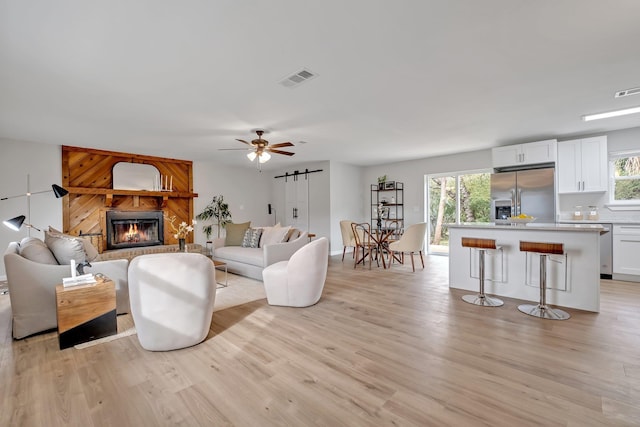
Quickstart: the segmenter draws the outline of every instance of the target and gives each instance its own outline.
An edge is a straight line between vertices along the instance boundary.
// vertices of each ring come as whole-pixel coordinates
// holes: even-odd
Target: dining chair
[[[390,235],[387,239],[388,242],[399,240],[403,232],[403,221],[399,219],[385,219],[383,225],[384,228],[388,230]]]
[[[368,256],[369,260],[369,267],[370,269],[374,250],[376,253],[376,263],[379,265],[377,250],[377,244],[373,239],[371,233],[371,225],[368,223],[352,223],[352,228],[356,246],[355,247],[355,256],[354,269],[362,261],[363,267]]]
[[[389,244],[389,248],[392,254],[396,252],[401,253],[401,263],[404,264],[404,253],[410,253],[411,257],[413,271],[415,272],[414,255],[418,251],[421,260],[423,269],[424,269],[424,260],[422,251],[424,247],[425,241],[427,222],[412,224],[407,228],[398,241],[392,242]],[[391,256],[390,265],[396,257]]]
[[[387,235],[384,240],[383,251],[387,253],[389,257],[389,267],[392,261],[391,258],[394,257],[393,252],[389,249],[389,245],[391,242],[398,241],[404,232],[403,227],[403,221],[398,219],[385,219],[383,223],[383,229],[386,230]],[[401,260],[396,256],[396,260],[400,262]]]
[[[344,261],[345,252],[347,248],[353,248],[353,257],[355,257],[356,248],[356,244],[354,234],[351,225],[355,222],[350,220],[340,220],[340,226],[343,244],[343,248],[342,261]]]

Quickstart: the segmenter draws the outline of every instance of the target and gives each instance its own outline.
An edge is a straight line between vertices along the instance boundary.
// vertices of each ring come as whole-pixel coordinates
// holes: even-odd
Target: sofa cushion
[[[225,226],[226,233],[225,240],[225,246],[241,246],[244,236],[245,232],[250,226],[251,222],[234,224],[236,223],[230,223]]]
[[[226,246],[215,249],[214,254],[215,259],[223,261],[228,260],[260,267],[264,267],[264,257],[263,250],[259,248],[244,248],[240,246]]]
[[[260,239],[263,233],[263,229],[259,228],[248,228],[245,232],[241,246],[245,248],[258,248],[259,246]]]
[[[281,227],[264,227],[263,235],[260,244],[260,248],[270,244],[280,243],[284,242],[291,228],[290,226],[285,227]]]
[[[49,233],[57,235],[63,236],[70,239],[78,239],[82,242],[86,255],[86,261],[90,262],[98,260],[99,254],[98,250],[94,246],[89,239],[80,236],[76,236],[65,234],[54,228],[49,225]],[[45,233],[45,243],[46,241],[46,231]]]
[[[19,255],[31,261],[43,264],[58,265],[57,261],[53,254],[43,241],[34,237],[26,237],[20,242],[19,249]]]

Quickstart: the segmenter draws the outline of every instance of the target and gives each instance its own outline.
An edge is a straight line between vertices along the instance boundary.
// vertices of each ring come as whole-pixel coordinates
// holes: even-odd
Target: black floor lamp
[[[62,187],[55,184],[52,185],[52,189],[34,192],[30,192],[30,178],[27,174],[27,191],[26,193],[10,196],[0,198],[0,201],[21,197],[27,197],[27,216],[21,215],[11,219],[3,221],[4,225],[13,230],[18,231],[23,225],[28,228],[28,234],[30,237],[30,229],[32,228],[41,231],[40,229],[30,224],[30,198],[32,195],[53,192],[56,198],[61,198],[68,194],[68,191]]]

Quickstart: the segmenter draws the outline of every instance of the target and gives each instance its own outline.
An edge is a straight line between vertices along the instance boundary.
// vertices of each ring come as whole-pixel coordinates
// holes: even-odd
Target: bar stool
[[[548,255],[564,255],[563,244],[559,243],[531,242],[520,241],[520,251],[536,253],[540,255],[540,301],[538,305],[528,304],[523,304],[518,306],[518,310],[529,315],[541,318],[555,320],[566,320],[570,318],[570,314],[562,310],[547,306],[546,301],[546,260]]]
[[[462,298],[465,302],[476,305],[491,307],[503,306],[504,302],[497,298],[488,296],[484,294],[485,268],[485,252],[488,250],[497,250],[496,241],[493,239],[472,238],[462,237],[462,246],[477,249],[479,254],[479,279],[480,285],[479,294],[475,295],[464,295]]]

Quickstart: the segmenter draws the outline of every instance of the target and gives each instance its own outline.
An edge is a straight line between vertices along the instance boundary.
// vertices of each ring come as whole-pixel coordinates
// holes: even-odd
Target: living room
[[[133,336],[85,349],[59,350],[55,331],[13,341],[8,295],[0,295],[0,421],[20,425],[501,425],[640,425],[638,408],[640,292],[635,283],[604,280],[600,314],[573,310],[571,321],[552,323],[518,314],[514,298],[502,308],[484,310],[464,304],[461,292],[448,287],[448,258],[426,255],[426,267],[355,268],[349,255],[342,261],[340,220],[371,221],[370,187],[382,175],[404,184],[404,218],[407,225],[426,221],[425,175],[492,169],[491,148],[554,138],[560,141],[606,134],[609,152],[640,151],[640,123],[636,115],[585,123],[581,115],[638,105],[637,96],[614,98],[615,91],[639,86],[640,64],[637,42],[639,5],[632,1],[611,6],[574,0],[564,4],[493,1],[488,4],[437,2],[354,2],[253,4],[187,3],[190,7],[143,1],[124,5],[37,2],[28,8],[16,0],[0,1],[0,57],[8,59],[0,72],[0,197],[43,191],[63,182],[62,146],[66,146],[193,161],[194,213],[200,213],[215,195],[223,195],[235,222],[259,226],[285,222],[285,175],[309,172],[309,232],[331,241],[327,283],[320,303],[305,309],[269,306],[265,299],[214,312],[210,333],[202,344],[173,352],[146,352]],[[64,229],[62,202],[48,193],[0,201],[2,220],[25,214],[33,227]],[[242,140],[254,140],[256,128],[265,128],[271,145],[291,140],[293,156],[272,155],[266,164],[248,160]],[[296,88],[285,87],[280,81],[301,66],[316,75]],[[19,233],[0,226],[0,247],[41,232],[24,227]],[[203,246],[208,239],[198,223],[192,239]],[[567,215],[575,203],[568,196],[558,209]],[[624,218],[638,213],[628,209],[611,213]],[[6,279],[4,264],[0,264],[0,279]]]

